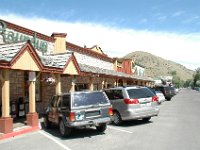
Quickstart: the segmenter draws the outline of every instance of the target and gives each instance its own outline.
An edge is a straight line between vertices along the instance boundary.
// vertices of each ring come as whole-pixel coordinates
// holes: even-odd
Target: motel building
[[[66,41],[67,34],[63,33],[54,33],[50,36],[45,35],[20,26],[0,19],[0,98],[0,133],[6,134],[13,132],[15,122],[20,118],[24,117],[27,126],[33,127],[38,126],[38,116],[45,112],[45,107],[48,101],[54,94],[58,94],[64,92],[70,92],[84,90],[100,90],[106,88],[127,85],[143,85],[148,86],[154,81],[144,76],[144,67],[142,73],[137,74],[137,66],[133,60],[129,59],[112,58],[106,55],[100,47],[96,45],[90,48],[79,46]]]

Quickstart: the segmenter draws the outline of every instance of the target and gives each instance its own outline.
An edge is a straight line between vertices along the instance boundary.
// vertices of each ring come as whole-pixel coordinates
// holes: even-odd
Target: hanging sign
[[[36,73],[34,72],[29,72],[29,81],[36,81]]]

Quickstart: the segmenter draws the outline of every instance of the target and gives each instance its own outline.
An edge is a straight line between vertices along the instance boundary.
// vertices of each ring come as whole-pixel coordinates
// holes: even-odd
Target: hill
[[[182,65],[169,60],[164,59],[160,57],[156,56],[146,52],[139,51],[135,51],[135,52],[130,53],[123,57],[124,58],[135,59],[136,63],[141,64],[139,65],[145,66],[145,72],[146,76],[154,77],[165,76],[171,75],[172,72],[176,71],[177,76],[179,76],[181,80],[187,81],[185,80],[190,79],[191,79],[194,72],[194,71],[191,70],[186,68],[186,67]]]

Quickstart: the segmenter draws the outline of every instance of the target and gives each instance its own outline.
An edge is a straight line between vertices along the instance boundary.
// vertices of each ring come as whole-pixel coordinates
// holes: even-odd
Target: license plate
[[[141,107],[150,107],[151,105],[151,103],[144,103],[146,104],[141,104]]]
[[[76,120],[84,120],[84,115],[79,114],[77,115],[76,116]]]

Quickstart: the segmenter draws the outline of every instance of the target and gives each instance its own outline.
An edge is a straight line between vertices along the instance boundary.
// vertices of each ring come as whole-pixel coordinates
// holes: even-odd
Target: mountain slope
[[[148,76],[153,77],[166,76],[171,75],[172,72],[176,71],[177,76],[179,76],[181,80],[187,81],[185,80],[190,79],[191,79],[194,72],[194,71],[188,69],[182,65],[179,64],[172,61],[166,60],[162,58],[151,54],[146,52],[139,51],[135,51],[135,52],[130,53],[123,57],[124,58],[135,59],[136,63],[140,64],[141,65],[145,66],[145,74]]]

